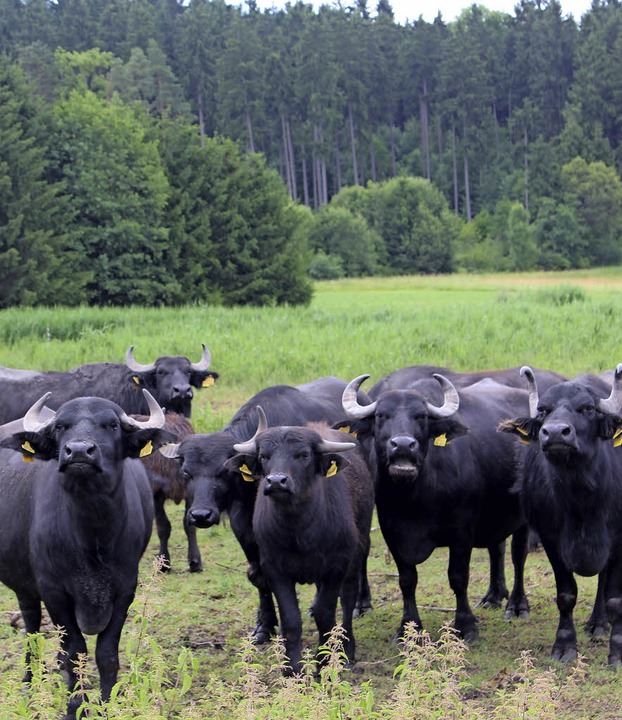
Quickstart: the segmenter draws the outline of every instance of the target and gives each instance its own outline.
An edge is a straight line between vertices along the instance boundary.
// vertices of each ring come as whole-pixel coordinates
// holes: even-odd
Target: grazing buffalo
[[[355,662],[355,643],[352,622],[361,571],[369,550],[369,535],[374,502],[374,482],[366,459],[355,442],[343,442],[344,434],[325,427],[268,427],[262,410],[258,408],[262,417],[254,437],[247,442],[233,444],[237,454],[226,463],[234,472],[250,474],[259,484],[253,519],[253,529],[259,549],[261,570],[277,600],[288,665],[286,674],[301,670],[302,625],[295,583],[314,583],[318,589],[312,610],[322,645],[335,625],[337,599],[341,597],[344,627],[346,634],[344,649],[350,662]]]
[[[611,626],[609,661],[611,665],[622,665],[622,455],[617,448],[622,431],[622,363],[616,369],[609,397],[603,397],[601,379],[587,377],[555,385],[539,396],[535,375],[529,367],[520,370],[530,384],[530,416],[522,416],[503,422],[498,429],[516,435],[529,447],[523,448],[520,478],[517,484],[528,520],[538,532],[554,572],[557,589],[557,601],[560,617],[552,654],[557,660],[570,661],[577,656],[577,641],[572,615],[578,593],[573,573],[588,576],[599,575],[599,585]],[[586,629],[596,635],[604,634],[605,629],[598,602]]]
[[[407,389],[413,384],[420,380],[432,378],[434,374],[440,374],[448,379],[458,388],[465,388],[484,379],[490,379],[502,385],[522,389],[523,387],[518,368],[469,372],[458,372],[440,367],[424,365],[418,365],[397,370],[378,381],[369,391],[369,396],[375,400],[384,392],[391,390],[402,390]],[[543,388],[565,380],[564,376],[551,371],[538,370]]]
[[[146,388],[165,409],[191,417],[192,388],[199,388],[213,383],[219,374],[209,369],[211,359],[209,350],[203,345],[203,356],[197,364],[182,356],[160,357],[154,363],[147,365],[140,364],[134,359],[132,346],[127,351],[125,364],[100,363],[88,364],[66,372],[26,373],[7,368],[0,368],[0,424],[22,417],[35,400],[44,393],[51,392],[50,406],[55,409],[68,400],[83,396],[94,396],[108,399],[118,404],[129,414],[141,414],[149,411],[140,389]]]
[[[449,380],[436,373],[433,380],[420,380],[407,390],[392,390],[381,393],[375,401],[365,406],[359,404],[355,396],[366,375],[354,379],[344,391],[343,406],[349,417],[351,430],[364,442],[371,440],[377,468],[376,502],[381,530],[397,566],[403,601],[403,616],[397,635],[402,636],[405,623],[412,621],[421,628],[421,621],[416,603],[417,565],[425,561],[436,547],[449,546],[449,582],[457,601],[455,627],[467,641],[477,637],[477,623],[469,605],[467,593],[472,547],[487,547],[491,553],[505,538],[514,533],[512,558],[515,566],[515,585],[506,610],[506,616],[526,616],[528,609],[523,583],[527,530],[517,497],[510,491],[515,481],[514,442],[499,444],[496,429],[499,420],[512,408],[527,404],[527,392],[484,380],[458,392]],[[492,586],[486,595],[499,603],[502,589]]]
[[[153,520],[152,492],[143,465],[135,459],[166,439],[162,434],[164,414],[148,391],[144,393],[152,414],[144,423],[131,418],[116,404],[101,398],[85,397],[66,402],[55,412],[41,413],[45,395],[29,409],[22,421],[15,421],[0,430],[4,447],[0,454],[0,580],[15,592],[28,633],[39,632],[42,600],[54,624],[64,629],[59,660],[71,691],[75,690],[78,655],[87,651],[83,634],[97,635],[96,656],[103,700],[107,700],[118,675],[118,645],[122,628],[135,592],[139,562],[150,537]],[[82,700],[77,693],[70,700],[66,717],[73,719]]]
[[[253,634],[256,644],[266,642],[274,633],[277,622],[273,599],[260,567],[259,553],[252,526],[257,484],[252,477],[231,469],[226,462],[235,455],[234,444],[248,439],[256,431],[258,424],[257,404],[264,409],[269,426],[300,425],[309,422],[335,423],[344,417],[340,399],[347,383],[329,376],[300,387],[281,385],[269,387],[259,392],[238,410],[229,424],[223,431],[191,436],[176,444],[161,449],[162,454],[180,461],[182,474],[185,480],[187,504],[186,523],[201,528],[207,528],[219,523],[222,513],[228,513],[232,529],[248,561],[248,578],[257,588],[259,595],[258,621]],[[361,613],[371,606],[370,592],[365,573],[361,577],[361,587],[357,608]]]

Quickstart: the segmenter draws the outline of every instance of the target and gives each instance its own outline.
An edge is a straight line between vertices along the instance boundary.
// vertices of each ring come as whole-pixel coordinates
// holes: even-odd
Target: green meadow
[[[396,570],[374,525],[370,569],[374,610],[356,621],[358,664],[334,678],[283,683],[274,669],[274,649],[250,653],[243,637],[254,624],[255,594],[245,577],[245,561],[226,524],[199,533],[205,568],[202,574],[187,573],[181,507],[171,506],[173,572],[154,580],[150,569],[157,546],[154,540],[143,561],[142,576],[146,582],[121,640],[123,673],[121,698],[108,709],[110,718],[256,718],[527,717],[622,718],[622,678],[606,668],[607,643],[592,643],[580,628],[589,614],[596,585],[594,579],[579,579],[579,600],[575,614],[584,663],[568,682],[567,669],[548,660],[557,620],[553,575],[542,552],[528,557],[526,586],[532,608],[529,620],[505,622],[500,611],[479,609],[480,639],[466,651],[448,644],[410,647],[416,658],[405,661],[391,638],[402,614]],[[528,364],[569,374],[610,369],[622,360],[620,308],[622,267],[604,270],[551,273],[382,278],[319,283],[309,308],[229,308],[200,306],[154,309],[129,308],[19,309],[0,311],[0,365],[47,370],[67,369],[86,362],[121,361],[128,346],[134,344],[136,360],[145,363],[162,354],[182,354],[199,359],[202,341],[212,350],[212,367],[222,375],[214,387],[197,393],[193,422],[201,432],[220,429],[243,402],[261,388],[276,383],[300,383],[328,374],[346,379],[369,372],[370,384],[398,367],[414,364],[435,364],[461,370],[490,369]],[[8,623],[17,601],[7,589],[0,586],[0,718],[55,717],[64,702],[54,673],[43,673],[30,694],[21,689],[24,636]],[[447,551],[440,549],[421,567],[418,597],[424,622],[434,641],[452,616],[453,600],[446,577]],[[473,605],[486,592],[488,572],[487,553],[477,550],[473,557],[470,592]],[[305,619],[305,642],[310,649],[315,644],[313,621]],[[42,642],[44,660],[52,666],[53,636]],[[300,591],[302,608],[311,604],[311,587]],[[508,585],[512,567],[507,559]],[[90,716],[101,717],[95,706]]]

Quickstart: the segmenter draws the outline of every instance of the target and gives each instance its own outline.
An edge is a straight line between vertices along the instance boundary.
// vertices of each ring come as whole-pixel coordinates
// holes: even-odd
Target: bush
[[[310,277],[316,280],[329,280],[338,279],[344,277],[344,272],[343,261],[339,256],[333,255],[328,255],[320,250],[313,258],[309,267],[309,273]]]

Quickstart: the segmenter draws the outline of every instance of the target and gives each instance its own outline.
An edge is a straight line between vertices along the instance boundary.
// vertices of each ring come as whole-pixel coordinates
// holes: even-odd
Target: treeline
[[[622,8],[617,0],[595,0],[580,24],[562,14],[559,3],[522,0],[512,16],[472,6],[455,21],[396,23],[388,0],[370,9],[367,0],[315,11],[303,2],[260,13],[253,0],[238,8],[217,0],[56,0],[0,0],[0,48],[7,57],[4,71],[29,110],[17,112],[32,159],[25,174],[38,185],[50,221],[10,220],[28,200],[12,177],[13,211],[0,211],[0,257],[23,286],[7,297],[0,289],[0,304],[50,301],[28,287],[31,267],[49,267],[45,254],[61,246],[70,278],[57,283],[68,298],[94,303],[171,302],[204,299],[222,302],[300,302],[309,298],[306,246],[314,253],[310,272],[316,277],[393,272],[581,267],[622,261],[622,92]],[[1,238],[19,236],[18,223],[30,223],[42,250],[27,256]],[[9,149],[25,163],[25,151],[0,139],[0,184]],[[18,67],[36,90],[25,88]],[[71,265],[86,253],[90,263]],[[59,273],[50,273],[50,293]],[[54,212],[64,223],[51,223]]]

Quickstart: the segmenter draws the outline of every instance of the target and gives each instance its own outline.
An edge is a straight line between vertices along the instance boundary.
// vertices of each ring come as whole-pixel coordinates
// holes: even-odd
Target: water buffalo
[[[277,622],[273,599],[260,567],[259,553],[252,526],[252,520],[258,484],[251,477],[230,469],[226,462],[235,455],[234,444],[248,439],[256,431],[258,424],[257,404],[264,408],[269,426],[288,425],[299,425],[311,422],[335,423],[344,417],[340,399],[347,383],[329,376],[299,387],[283,385],[273,386],[260,391],[241,407],[224,430],[202,435],[194,435],[161,450],[166,456],[178,459],[186,482],[187,507],[186,522],[200,528],[207,528],[219,523],[222,514],[228,513],[232,529],[248,561],[248,578],[257,588],[259,595],[259,606],[257,624],[253,634],[256,643],[266,642],[274,633]],[[363,612],[372,605],[365,571],[361,577],[361,587],[357,606],[358,612]]]
[[[388,390],[402,390],[407,389],[413,384],[420,380],[432,378],[435,373],[440,374],[448,379],[458,388],[465,388],[482,380],[488,378],[502,385],[523,389],[523,384],[517,368],[468,372],[457,372],[446,368],[426,365],[417,365],[397,370],[378,381],[369,391],[370,398],[375,399]],[[566,379],[565,377],[555,372],[544,370],[538,370],[542,386],[546,387]]]
[[[343,406],[349,417],[351,430],[362,440],[371,439],[377,470],[376,502],[381,530],[397,566],[403,601],[403,615],[397,635],[402,636],[405,623],[412,621],[420,628],[421,622],[416,603],[417,565],[425,561],[436,547],[449,546],[449,583],[456,596],[455,628],[469,641],[477,636],[477,623],[469,604],[467,593],[472,547],[497,548],[505,538],[515,532],[512,557],[515,565],[515,584],[506,609],[507,616],[525,616],[529,610],[523,584],[527,530],[517,497],[510,491],[516,479],[513,441],[501,445],[496,434],[497,424],[512,407],[527,406],[527,392],[484,380],[458,392],[451,382],[437,373],[433,380],[418,380],[410,389],[383,391],[373,403],[364,406],[357,401],[356,394],[367,374],[354,379],[344,391]],[[496,596],[501,590],[493,585],[488,594]]]
[[[0,372],[0,424],[22,417],[35,400],[44,393],[51,392],[50,405],[54,410],[68,400],[86,395],[106,398],[118,404],[129,414],[141,414],[149,411],[140,389],[146,388],[163,408],[191,417],[192,388],[199,388],[214,383],[219,374],[209,369],[211,357],[208,349],[203,344],[203,352],[200,362],[194,363],[182,356],[165,356],[148,365],[139,364],[134,358],[132,346],[127,351],[125,364],[101,363],[87,364],[66,372],[52,372],[29,374],[3,367]]]
[[[326,641],[335,623],[337,598],[341,597],[345,635],[344,649],[350,662],[355,660],[355,642],[352,621],[363,563],[369,551],[369,535],[374,502],[374,481],[365,458],[356,442],[344,441],[344,434],[325,427],[268,427],[262,411],[261,421],[253,438],[247,442],[234,444],[237,454],[226,463],[232,470],[251,474],[259,483],[253,518],[253,529],[259,549],[261,569],[277,600],[288,665],[285,673],[297,672],[301,670],[302,624],[295,587],[296,583],[315,583],[317,590],[313,611],[321,645]]]
[[[0,452],[0,580],[15,592],[28,633],[39,632],[42,600],[54,624],[64,629],[59,660],[71,691],[76,685],[76,660],[87,649],[83,634],[97,634],[96,657],[103,700],[108,699],[118,673],[118,645],[122,628],[135,592],[139,562],[150,537],[153,520],[152,491],[143,465],[135,459],[163,441],[164,414],[155,400],[145,391],[151,416],[143,423],[128,416],[117,404],[101,398],[85,397],[66,402],[55,412],[41,413],[45,395],[30,408],[22,420],[0,427],[3,448]],[[82,698],[73,694],[68,705],[67,718],[74,719]]]
[[[552,386],[540,396],[534,372],[526,366],[520,371],[530,384],[529,416],[520,416],[502,423],[499,430],[517,435],[528,447],[523,449],[520,478],[517,484],[527,517],[539,534],[555,575],[559,621],[551,656],[562,661],[570,661],[577,656],[577,638],[572,616],[578,593],[573,573],[588,576],[599,575],[599,588],[611,625],[609,664],[617,666],[622,664],[622,456],[617,448],[622,431],[622,363],[616,369],[608,398],[603,396],[601,378],[585,377]],[[587,628],[594,635],[603,635],[605,622],[598,600]]]

